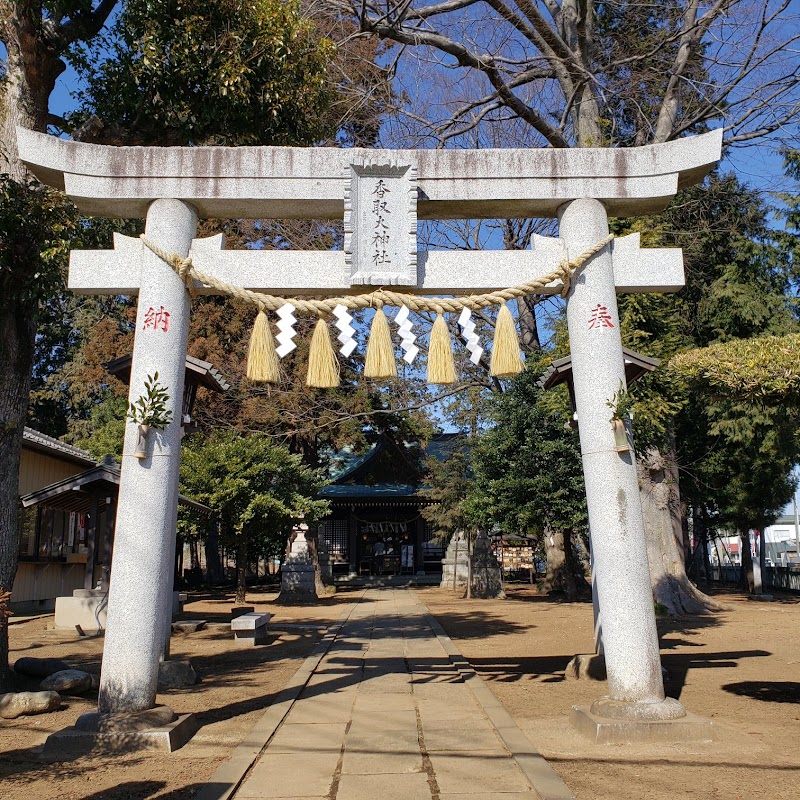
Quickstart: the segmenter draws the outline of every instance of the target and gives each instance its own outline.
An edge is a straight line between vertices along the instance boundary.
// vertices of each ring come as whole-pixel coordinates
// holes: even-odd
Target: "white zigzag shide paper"
[[[290,303],[286,303],[276,312],[279,319],[277,326],[280,332],[276,337],[279,345],[276,349],[277,354],[280,358],[284,357],[298,346],[292,340],[298,334],[294,328],[297,320],[294,315],[295,307]]]
[[[459,317],[458,322],[462,329],[462,337],[465,341],[467,350],[470,352],[470,359],[474,364],[478,364],[483,353],[483,349],[479,344],[479,337],[476,332],[476,326],[469,308],[463,308]]]
[[[340,333],[337,337],[338,341],[342,343],[340,353],[346,357],[350,355],[356,347],[357,343],[355,339],[355,330],[351,324],[353,319],[344,305],[339,304],[334,308],[333,313],[337,320],[335,324]]]
[[[398,326],[398,330],[401,340],[401,348],[404,352],[403,359],[410,365],[420,350],[415,344],[416,336],[413,332],[413,326],[409,318],[410,311],[407,306],[403,305],[393,319]]]

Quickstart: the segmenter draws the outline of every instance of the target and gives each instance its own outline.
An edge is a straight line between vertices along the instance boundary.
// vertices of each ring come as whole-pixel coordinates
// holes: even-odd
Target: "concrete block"
[[[183,605],[187,602],[188,596],[186,592],[181,592],[173,591],[172,596],[172,613],[173,617],[183,612]]]
[[[269,613],[252,612],[238,616],[232,620],[231,625],[232,630],[252,631],[267,625],[272,615]]]
[[[180,620],[172,622],[171,626],[173,634],[185,634],[197,632],[205,628],[207,621],[205,620]]]
[[[255,611],[255,606],[249,606],[245,605],[243,606],[236,606],[232,607],[230,614],[231,621],[238,617]]]
[[[84,631],[92,631],[105,630],[107,622],[107,603],[106,594],[87,593],[82,595],[56,598],[54,628],[59,629],[68,629],[73,630],[78,626]]]
[[[716,729],[712,720],[687,712],[685,716],[677,719],[651,721],[606,719],[592,714],[588,706],[573,706],[570,715],[570,723],[579,732],[598,744],[653,743],[673,743],[711,741],[716,738]]]
[[[235,640],[236,644],[243,646],[252,646],[266,644],[268,640],[267,635],[267,625],[272,615],[268,613],[263,613],[251,612],[237,617],[231,621],[231,629],[234,633]]]
[[[68,760],[93,752],[120,753],[152,750],[164,752],[172,752],[180,748],[189,741],[199,728],[196,718],[193,714],[184,714],[161,727],[144,730],[116,730],[112,732],[79,730],[73,727],[51,734],[45,742],[40,758],[50,762]]]

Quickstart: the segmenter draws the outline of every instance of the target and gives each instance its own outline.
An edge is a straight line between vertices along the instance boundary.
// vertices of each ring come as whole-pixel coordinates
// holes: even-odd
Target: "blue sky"
[[[764,193],[769,198],[773,192],[797,190],[783,174],[782,160],[768,139],[749,146],[731,148],[722,164],[723,170],[736,172],[740,178],[752,187]],[[69,66],[58,80],[50,101],[50,110],[59,116],[74,108],[75,104],[72,94],[79,86],[78,76]],[[789,7],[794,13],[800,13],[800,0],[792,0]],[[0,42],[0,59],[5,57],[5,49]]]

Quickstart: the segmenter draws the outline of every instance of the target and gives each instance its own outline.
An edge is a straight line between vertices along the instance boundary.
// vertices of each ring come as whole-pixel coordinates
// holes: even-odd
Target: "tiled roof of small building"
[[[70,459],[86,465],[94,465],[98,462],[86,451],[68,444],[30,428],[25,427],[23,434],[23,446],[27,446],[33,449],[52,453],[56,453],[62,456],[66,456]]]

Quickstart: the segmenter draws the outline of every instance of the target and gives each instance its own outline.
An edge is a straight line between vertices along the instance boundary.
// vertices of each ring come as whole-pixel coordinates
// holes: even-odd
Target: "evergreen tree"
[[[542,370],[530,365],[492,403],[493,426],[478,438],[472,452],[476,490],[465,503],[465,512],[488,528],[497,525],[503,532],[537,537],[548,561],[544,590],[563,590],[570,600],[576,597],[583,579],[583,572],[576,550],[585,551],[588,522],[579,445],[576,432],[565,427],[565,415],[544,400],[542,390],[538,382]]]
[[[645,493],[664,514],[660,526],[657,522],[651,556],[651,576],[664,587],[659,601],[672,610],[697,610],[698,604],[709,605],[683,578],[684,540],[680,517],[691,516],[696,539],[704,547],[707,535],[715,530],[746,531],[769,524],[792,494],[789,473],[800,453],[794,432],[798,419],[790,385],[783,397],[765,394],[752,380],[746,392],[733,393],[678,366],[685,356],[678,356],[674,367],[662,368],[632,388],[635,436],[640,458],[640,477]],[[768,224],[768,209],[758,195],[731,176],[711,177],[704,185],[682,192],[664,214],[651,220],[619,221],[617,231],[640,230],[647,244],[680,244],[684,251],[687,287],[673,296],[630,296],[619,299],[623,340],[630,347],[667,362],[676,354],[711,344],[718,357],[727,352],[726,368],[731,381],[751,364],[752,351],[744,350],[744,342],[788,334],[798,328],[788,293],[792,275],[785,237],[778,237]],[[680,479],[680,497],[672,471],[676,465]]]
[[[327,502],[313,499],[323,482],[320,474],[304,465],[299,457],[272,443],[264,436],[238,434],[232,431],[217,431],[209,437],[194,436],[182,450],[181,467],[181,491],[214,509],[220,523],[222,544],[236,549],[237,577],[236,603],[242,604],[245,600],[247,566],[256,558],[272,558],[283,555],[292,521],[303,515],[309,527],[316,525],[329,510]],[[204,539],[207,528],[207,519],[190,510],[182,512],[179,529],[186,538]]]

